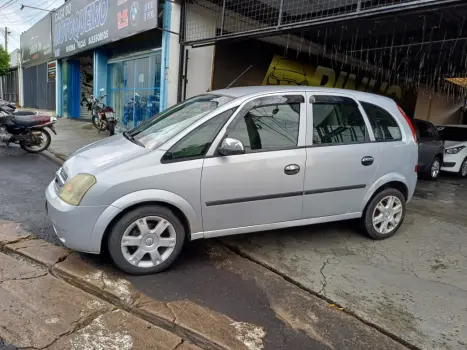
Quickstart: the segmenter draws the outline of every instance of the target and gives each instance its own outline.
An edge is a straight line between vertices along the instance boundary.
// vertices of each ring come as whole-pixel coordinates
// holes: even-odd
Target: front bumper
[[[55,231],[58,237],[66,247],[82,252],[99,254],[101,247],[101,241],[105,228],[99,230],[103,232],[96,232],[96,224],[108,206],[73,206],[66,203],[58,197],[55,187],[55,181],[52,181],[46,189],[46,211],[48,216],[52,222]]]
[[[458,173],[460,169],[462,163],[462,159],[457,154],[455,155],[445,154],[444,156],[443,163],[441,169],[442,171]]]

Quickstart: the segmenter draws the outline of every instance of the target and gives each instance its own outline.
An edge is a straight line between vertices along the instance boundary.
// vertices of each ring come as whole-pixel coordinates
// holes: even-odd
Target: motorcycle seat
[[[14,116],[14,117],[11,121],[15,124],[21,126],[27,127],[31,127],[43,124],[50,122],[50,116],[32,115],[27,116],[23,116],[17,115],[19,116]]]

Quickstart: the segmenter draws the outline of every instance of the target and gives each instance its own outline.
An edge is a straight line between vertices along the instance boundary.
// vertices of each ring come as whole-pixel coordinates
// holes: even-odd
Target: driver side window
[[[233,114],[236,108],[234,108],[224,112],[209,120],[191,132],[174,145],[163,157],[161,161],[165,163],[203,158],[217,135],[224,125]]]

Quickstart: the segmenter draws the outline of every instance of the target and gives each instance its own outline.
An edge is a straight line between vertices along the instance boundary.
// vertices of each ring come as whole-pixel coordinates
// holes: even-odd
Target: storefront
[[[53,61],[52,54],[51,25],[52,15],[47,15],[27,31],[22,34],[20,39],[21,43],[22,76],[22,103],[24,107],[49,110],[56,110],[56,85],[55,76],[52,77],[49,73],[49,62]]]
[[[119,122],[120,129],[130,128],[157,113],[163,104],[161,100],[162,52],[163,33],[153,28],[158,27],[158,2],[154,0],[125,1],[89,0],[71,0],[56,11],[53,23],[54,55],[58,62],[58,93],[62,108],[56,112],[68,118],[91,119],[91,114],[82,100],[87,97],[106,95],[103,102],[113,107]]]

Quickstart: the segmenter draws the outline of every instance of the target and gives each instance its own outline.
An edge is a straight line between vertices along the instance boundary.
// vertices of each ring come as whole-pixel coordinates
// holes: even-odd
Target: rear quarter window
[[[373,132],[375,136],[375,140],[379,142],[398,141],[402,140],[402,134],[397,122],[391,114],[384,109],[378,106],[374,105],[370,103],[360,101],[361,104],[367,115],[369,120],[372,127]]]

